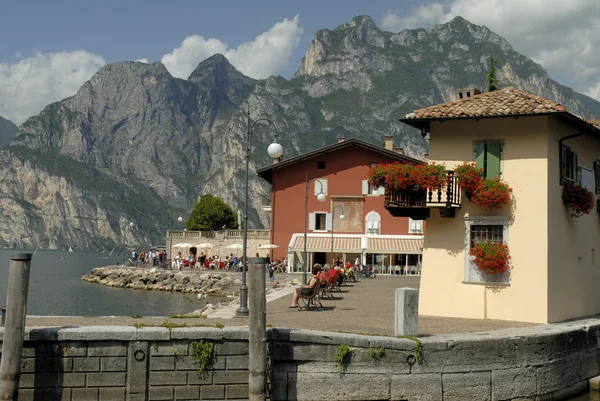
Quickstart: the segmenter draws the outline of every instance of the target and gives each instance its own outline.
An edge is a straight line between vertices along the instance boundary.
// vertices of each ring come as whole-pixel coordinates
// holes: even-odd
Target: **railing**
[[[243,239],[243,230],[206,231],[194,231],[172,230],[167,231],[167,238],[177,237],[178,238],[203,238],[212,239],[216,238],[229,239]],[[270,230],[248,230],[248,238],[257,239],[266,239],[270,238]]]
[[[386,189],[385,194],[385,203],[386,207],[403,208],[416,208],[437,207],[448,208],[461,206],[461,193],[457,178],[452,170],[448,170],[447,173],[446,185],[438,190],[414,190],[410,189],[402,190]]]

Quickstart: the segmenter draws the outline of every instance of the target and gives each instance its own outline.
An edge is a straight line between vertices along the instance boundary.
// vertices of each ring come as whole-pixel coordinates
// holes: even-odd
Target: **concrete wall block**
[[[491,401],[491,372],[486,372],[452,373],[442,373],[443,397],[444,401],[462,401],[466,400]]]
[[[53,389],[34,390],[34,399],[39,400],[43,398],[43,400],[62,401],[70,401],[71,397],[72,389],[66,388],[55,388]],[[21,401],[20,397],[18,401]],[[77,400],[74,397],[73,400]]]
[[[287,399],[288,390],[287,387],[288,385],[287,372],[272,372],[272,383],[268,384],[270,391],[271,400],[283,400]]]
[[[272,368],[273,372],[296,372],[297,370],[297,364],[294,362],[288,362],[280,360],[276,361],[272,360],[271,363]]]
[[[61,343],[61,352],[62,356],[67,357],[85,357],[87,354],[87,349],[88,343],[81,341],[80,342],[74,341],[69,342]]]
[[[517,360],[518,366],[526,366],[546,364],[553,361],[569,357],[575,352],[583,351],[587,346],[587,334],[579,329],[569,333],[558,333],[540,336],[525,337],[515,341],[518,347]]]
[[[34,373],[36,368],[36,362],[35,358],[24,358],[23,356],[21,364],[21,373]]]
[[[150,380],[149,382],[151,386],[160,386],[171,385],[169,386],[178,385],[185,385],[187,381],[187,376],[185,372],[150,372]]]
[[[135,333],[132,339],[136,341],[169,341],[171,338],[172,331],[170,331],[166,328],[162,327],[141,327],[139,328],[135,328]]]
[[[249,376],[247,371],[218,371],[213,373],[213,380],[214,384],[248,384]]]
[[[431,373],[427,374],[405,374],[392,376],[391,383],[391,400],[397,400],[424,401],[442,401],[442,379],[440,373]]]
[[[225,386],[221,385],[212,385],[210,386],[202,386],[200,389],[200,400],[217,399],[225,399]]]
[[[197,372],[188,372],[187,374],[188,380],[188,384],[191,385],[201,385],[212,384],[213,382],[213,372],[210,372],[206,371],[201,373]]]
[[[100,388],[99,391],[99,401],[125,401],[125,388]]]
[[[56,388],[58,384],[63,387],[85,387],[85,373],[65,373],[58,372],[54,373],[20,374],[19,388],[34,388],[38,389],[43,388]]]
[[[357,347],[368,348],[371,340],[375,336],[366,336],[343,333],[327,332],[323,332],[310,330],[296,329],[278,329],[276,339],[298,343],[333,345],[346,344],[350,346]],[[408,341],[406,340],[397,340],[400,341]]]
[[[79,401],[98,401],[99,397],[99,392],[97,388],[76,388],[72,390],[72,399]]]
[[[288,390],[287,399],[295,400],[375,400],[390,399],[390,384],[391,380],[389,375],[326,374],[318,373],[288,373]],[[325,383],[325,385],[315,385],[315,383]]]
[[[23,358],[28,357],[35,357],[36,353],[35,344],[31,342],[26,342],[25,344],[24,342],[24,347],[22,350],[22,356]],[[0,354],[1,352],[1,346],[0,348]]]
[[[157,400],[155,401],[162,400],[174,400],[174,387],[150,387],[148,393],[148,400],[152,401]]]
[[[161,341],[151,342],[150,351],[151,356],[184,356],[189,355],[189,347],[190,341],[180,340],[174,341]]]
[[[470,342],[472,341],[459,342],[449,341],[444,349],[440,347],[434,347],[430,345],[423,345],[423,364],[413,366],[413,372],[418,373],[434,373],[438,372],[447,373],[456,373],[468,371],[488,371],[492,369],[502,369],[515,368],[517,361],[517,350],[514,344],[508,341]]]
[[[531,396],[535,396],[537,389],[537,381],[536,368],[532,367],[528,368],[520,368],[496,370],[492,371],[492,401],[503,400],[508,400],[520,397]]]
[[[581,356],[577,354],[570,358],[565,358],[554,363],[537,368],[537,394],[544,394],[559,390],[573,385],[580,381],[588,379],[582,375]]]
[[[194,363],[196,358],[192,356],[182,356],[184,357],[175,358],[175,367],[177,371],[198,370],[198,366]],[[205,370],[224,370],[226,365],[226,361],[225,357],[213,357],[207,365],[206,364]]]
[[[88,358],[75,358],[73,361],[73,372],[100,372],[100,357],[90,357]]]
[[[249,389],[248,385],[227,385],[225,389],[225,396],[227,400],[236,399],[248,399],[249,395]]]
[[[150,371],[175,371],[175,356],[169,356],[163,357],[155,356],[150,358]]]
[[[226,358],[225,356],[226,362],[226,369],[229,370],[248,370],[249,364],[249,357],[247,356],[227,356]]]
[[[582,363],[581,376],[586,379],[600,375],[600,354],[597,352],[591,352],[587,353],[582,353]]]
[[[87,386],[94,387],[124,387],[126,384],[126,373],[86,373],[86,380]]]
[[[216,328],[212,327],[191,327],[187,328],[179,328],[171,332],[171,336],[170,338],[174,340],[178,339],[191,340],[202,340],[221,341],[223,338],[223,329]]]
[[[215,343],[214,347],[214,351],[216,355],[248,355],[249,351],[249,346],[248,342],[237,341],[235,342],[221,342]]]
[[[247,327],[229,326],[225,326],[222,330],[224,340],[237,340],[248,341],[249,332]]]
[[[39,401],[43,400],[43,397],[41,391],[36,394],[36,391],[32,389],[19,389],[18,394],[18,400],[21,401]]]
[[[175,387],[175,400],[179,401],[180,400],[198,400],[200,391],[198,386],[187,386],[183,387]]]
[[[127,365],[127,357],[105,357],[101,359],[101,371],[106,372],[125,372]]]
[[[90,342],[88,345],[88,356],[92,357],[96,356],[100,357],[109,356],[127,356],[127,344],[123,342],[113,341],[98,341],[96,342]]]

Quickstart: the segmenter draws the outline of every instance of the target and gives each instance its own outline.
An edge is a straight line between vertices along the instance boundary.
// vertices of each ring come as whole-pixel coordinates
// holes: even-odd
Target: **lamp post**
[[[323,184],[318,179],[314,178],[310,180],[308,179],[308,175],[306,172],[305,179],[305,204],[304,213],[305,217],[304,232],[304,260],[302,277],[304,286],[307,284],[307,233],[308,219],[308,215],[309,183],[312,181],[318,182],[320,186],[320,191],[317,195],[317,199],[319,202],[323,202],[326,200],[326,196],[323,190]]]
[[[344,220],[345,219],[343,206],[340,205],[335,207],[332,209],[332,213],[331,232],[332,230],[331,237],[331,248],[332,258],[333,260],[334,246],[334,220],[335,210],[339,208],[340,210],[341,208],[341,215],[339,216],[340,220]]]
[[[242,282],[240,288],[240,305],[236,312],[236,316],[248,316],[249,312],[247,304],[248,299],[247,296],[248,290],[246,280],[247,243],[248,219],[249,187],[249,165],[251,150],[252,130],[255,124],[261,121],[270,123],[275,129],[274,141],[269,146],[267,150],[270,157],[274,159],[278,159],[282,156],[283,152],[282,146],[277,141],[278,134],[277,127],[274,122],[266,118],[262,118],[252,121],[250,117],[250,110],[248,107],[247,114],[247,132],[246,155],[245,184],[245,195],[244,214],[243,218],[244,222],[243,243],[242,276]]]

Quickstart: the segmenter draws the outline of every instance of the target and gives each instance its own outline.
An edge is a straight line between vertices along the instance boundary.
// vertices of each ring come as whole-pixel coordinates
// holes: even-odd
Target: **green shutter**
[[[500,173],[500,143],[496,142],[488,142],[487,145],[487,159],[486,174],[486,178],[492,178],[497,177]]]
[[[476,161],[477,167],[478,167],[485,170],[485,143],[476,143],[475,145]]]

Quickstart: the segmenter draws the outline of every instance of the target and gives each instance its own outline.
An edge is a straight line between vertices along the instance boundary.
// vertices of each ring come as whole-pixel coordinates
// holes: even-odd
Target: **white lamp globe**
[[[343,214],[339,216],[340,220],[344,220],[345,218],[345,214],[344,216]]]
[[[179,218],[178,216],[178,221],[181,222],[183,222],[183,218],[180,216]]]
[[[132,222],[129,223],[130,227],[134,227],[134,223]]]
[[[320,192],[317,196],[317,200],[320,202],[324,202],[326,199],[326,195],[322,192]]]
[[[276,159],[280,158],[283,154],[283,150],[282,146],[278,143],[274,142],[269,145],[267,150],[268,154],[271,158]]]

